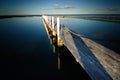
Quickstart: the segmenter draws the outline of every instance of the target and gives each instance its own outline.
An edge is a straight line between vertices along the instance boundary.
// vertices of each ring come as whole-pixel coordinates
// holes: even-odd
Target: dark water
[[[46,32],[42,21],[40,17],[32,17],[26,18],[22,17],[24,18],[16,18],[0,19],[0,71],[1,75],[0,79],[3,80],[11,79],[20,80],[77,80],[75,79],[84,80],[90,80],[89,76],[86,73],[81,67],[78,63],[76,63],[73,57],[70,53],[65,47],[64,49],[66,50],[61,49],[64,51],[60,52],[58,50],[55,54],[53,51],[53,48],[51,44],[50,45],[50,41]],[[60,70],[58,70],[58,59],[60,60]],[[58,53],[60,54],[58,58]]]
[[[85,19],[71,18],[66,18],[62,19],[61,23],[72,30],[73,31],[82,35],[95,41],[98,43],[99,43],[108,48],[118,53],[120,53],[120,23],[108,22],[103,21],[89,20]]]

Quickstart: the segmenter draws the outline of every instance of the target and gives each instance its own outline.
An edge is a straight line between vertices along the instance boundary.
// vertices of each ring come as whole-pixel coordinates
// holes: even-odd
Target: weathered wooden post
[[[53,34],[52,32],[53,36],[56,36],[55,30],[53,29],[55,29],[54,26],[55,26],[54,17],[52,15],[52,24]]]
[[[52,29],[54,29],[54,17],[52,15]]]
[[[50,17],[48,15],[48,24],[50,24]]]
[[[60,19],[61,18],[57,17],[57,44],[58,46],[62,46],[63,44],[62,40],[60,38]]]
[[[60,25],[60,20],[58,16],[57,19],[57,32],[58,38],[60,35],[60,31],[59,33]]]
[[[52,16],[48,16],[49,18],[49,25],[52,26]]]
[[[48,21],[48,16],[43,16],[44,19],[47,23]]]

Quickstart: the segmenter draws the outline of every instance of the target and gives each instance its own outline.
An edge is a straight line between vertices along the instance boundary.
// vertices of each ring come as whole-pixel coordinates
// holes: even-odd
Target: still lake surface
[[[79,78],[81,80],[90,80],[89,76],[86,73],[81,67],[78,63],[76,63],[72,55],[67,53],[70,53],[68,52],[64,52],[64,54],[59,57],[61,61],[60,60],[61,64],[60,70],[58,70],[58,54],[53,52],[53,46],[51,45],[43,23],[41,17],[25,17],[21,18],[12,18],[0,19],[0,61],[1,65],[0,74],[1,72],[3,78],[7,78],[19,80],[27,79],[40,80],[40,79],[47,80],[51,79],[52,80],[67,80],[71,79],[75,80]],[[79,33],[87,37],[92,39],[97,42],[117,52],[119,52],[120,51],[119,47],[120,43],[119,42],[120,38],[119,33],[120,35],[120,23],[105,22],[101,21],[89,20],[81,19],[69,18],[65,18],[61,20],[61,23],[75,32]]]
[[[61,80],[78,79],[78,78],[81,80],[90,80],[90,78],[87,74],[77,62],[76,63],[72,55],[66,50],[65,51],[67,52],[63,52],[63,55],[59,56],[60,62],[60,69],[58,69],[58,54],[53,52],[53,47],[50,43],[48,36],[43,23],[41,17],[24,17],[22,18],[12,18],[0,19],[0,62],[0,66],[1,80],[4,78],[5,79],[9,79],[7,78],[14,80],[12,79],[19,80],[43,80]]]

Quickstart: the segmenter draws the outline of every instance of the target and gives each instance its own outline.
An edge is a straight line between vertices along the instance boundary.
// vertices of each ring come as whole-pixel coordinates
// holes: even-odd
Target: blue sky
[[[5,15],[22,14],[120,14],[120,0],[0,0],[0,15]]]

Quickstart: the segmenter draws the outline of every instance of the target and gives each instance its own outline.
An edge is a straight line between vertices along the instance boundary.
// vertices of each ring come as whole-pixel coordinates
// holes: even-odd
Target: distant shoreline
[[[39,16],[43,16],[41,15],[0,15],[0,19],[8,18],[21,17],[30,17]]]
[[[120,22],[120,14],[52,14],[50,15],[49,13],[48,16],[58,16],[62,18],[77,18],[86,19],[95,20],[106,21],[119,22]],[[0,19],[8,18],[21,17],[40,17],[43,15],[0,15]],[[43,14],[46,15],[47,15],[47,14]]]

